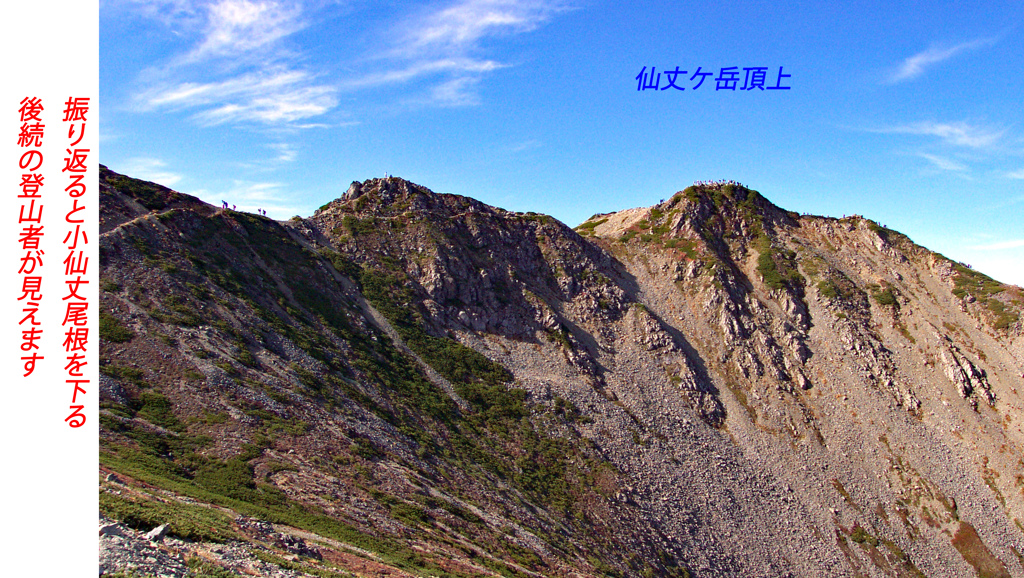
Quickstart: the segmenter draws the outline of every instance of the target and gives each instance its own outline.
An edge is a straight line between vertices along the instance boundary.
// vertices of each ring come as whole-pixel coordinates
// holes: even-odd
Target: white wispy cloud
[[[442,7],[414,13],[398,24],[392,34],[397,39],[378,54],[373,55],[373,61],[391,63],[387,70],[355,77],[345,82],[344,86],[351,89],[398,84],[420,79],[430,84],[421,96],[404,99],[408,105],[467,106],[478,104],[480,100],[477,88],[480,80],[487,74],[510,65],[480,55],[487,52],[486,40],[526,33],[537,29],[567,7],[565,3],[557,0],[462,0]]]
[[[191,118],[205,125],[217,125],[230,122],[253,121],[268,124],[288,123],[322,115],[337,105],[336,88],[318,83],[310,72],[290,69],[286,66],[277,66],[265,71],[246,73],[220,81],[203,83],[189,82],[153,87],[135,97],[142,110],[170,109],[174,110],[199,109]]]
[[[176,36],[193,45],[190,49],[167,62],[166,66],[180,66],[214,56],[229,56],[233,59],[237,59],[254,50],[268,46],[285,37],[306,27],[301,0],[109,0],[111,4],[129,5],[132,13],[165,25]]]
[[[388,24],[367,39],[387,38],[387,42],[367,42],[368,52],[356,61],[327,63],[302,47],[298,33],[329,13],[336,16],[339,3],[325,0],[109,0],[130,4],[138,14],[164,23],[178,39],[181,50],[142,72],[141,87],[133,96],[137,111],[191,111],[190,119],[204,125],[253,123],[273,128],[299,129],[334,125],[320,120],[339,106],[338,94],[415,83],[400,99],[400,104],[415,106],[470,106],[478,104],[480,80],[511,64],[493,59],[491,40],[527,33],[544,25],[556,15],[568,9],[565,0],[461,0],[430,4]]]
[[[182,179],[181,175],[168,170],[166,163],[160,159],[149,157],[135,157],[127,160],[117,169],[128,175],[129,174],[136,178],[153,182],[169,187],[171,187]]]
[[[405,42],[396,50],[415,52],[461,52],[478,46],[479,41],[486,37],[528,32],[536,29],[565,7],[563,3],[540,0],[463,0],[445,8],[414,17],[405,24]]]
[[[882,133],[923,135],[937,137],[946,143],[957,146],[977,149],[991,147],[995,145],[1006,133],[1006,129],[996,129],[974,125],[964,122],[954,122],[948,123],[925,121],[912,124],[899,126],[869,129],[870,132]]]
[[[293,90],[272,92],[267,94],[251,94],[242,102],[228,102],[195,114],[193,118],[206,125],[216,125],[238,121],[257,121],[270,124],[279,123],[287,123],[324,114],[338,102],[332,95],[334,91],[328,87],[317,87],[297,87]]]
[[[205,3],[197,0],[110,0],[104,4],[106,8],[111,5],[126,4],[131,6],[131,11],[139,15],[165,24],[174,27],[193,28],[201,24],[200,14],[204,7]]]
[[[191,39],[189,48],[159,65],[151,67],[143,73],[144,88],[136,92],[134,100],[137,109],[143,111],[192,111],[191,120],[207,126],[235,123],[256,123],[272,127],[288,126],[295,130],[309,124],[296,122],[326,114],[337,106],[337,86],[322,79],[324,75],[305,68],[302,54],[293,50],[285,40],[306,26],[308,21],[299,2],[291,0],[216,0],[212,1],[160,0],[142,11],[150,17],[164,19],[170,25],[178,22]]]
[[[1013,249],[1024,247],[1024,239],[1015,239],[1011,240],[1007,240],[988,244],[970,246],[969,249],[985,251],[993,251]]]
[[[167,87],[158,87],[141,94],[139,100],[149,107],[189,107],[206,104],[248,94],[265,94],[287,89],[308,80],[309,74],[302,71],[294,71],[279,67],[275,70],[249,73],[222,81],[205,83],[185,82]]]
[[[298,152],[295,146],[289,143],[274,143],[267,146],[277,152],[277,156],[274,160],[281,162],[292,162],[297,158]]]
[[[430,98],[433,103],[443,106],[466,106],[479,104],[479,95],[474,89],[481,79],[477,77],[462,76],[443,82],[433,87],[430,92]]]
[[[965,172],[969,169],[966,165],[948,158],[923,152],[919,152],[916,156],[926,159],[936,167],[943,170],[958,172]]]
[[[457,76],[472,75],[477,75],[501,68],[505,66],[492,60],[477,60],[466,58],[443,58],[435,60],[424,60],[411,63],[403,67],[350,79],[342,83],[343,88],[363,88],[391,84],[403,83],[414,79],[418,77],[443,73],[450,73]]]
[[[897,83],[913,79],[922,75],[928,67],[950,59],[961,53],[992,45],[996,40],[989,38],[985,38],[963,43],[948,47],[934,46],[907,58],[889,75],[889,83]]]
[[[1006,173],[1006,177],[1012,179],[1024,180],[1024,168]]]
[[[229,56],[236,58],[241,54],[264,48],[287,36],[304,28],[301,6],[297,4],[286,4],[269,0],[256,2],[248,0],[221,0],[208,6],[207,24],[203,40],[183,58],[185,62],[194,62],[212,56]]]

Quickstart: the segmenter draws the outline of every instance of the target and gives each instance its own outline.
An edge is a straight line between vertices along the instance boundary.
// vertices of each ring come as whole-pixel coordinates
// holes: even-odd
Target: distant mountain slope
[[[1022,293],[941,257],[861,217],[839,220],[789,214],[738,184],[693,186],[655,207],[595,216],[573,230],[546,215],[512,213],[394,178],[359,182],[308,219],[283,222],[212,207],[197,199],[101,169],[102,451],[101,512],[109,524],[100,544],[108,574],[136,562],[142,572],[201,575],[678,576],[1024,576],[1024,477]],[[159,558],[144,556],[154,545],[140,534],[166,522],[171,526]]]

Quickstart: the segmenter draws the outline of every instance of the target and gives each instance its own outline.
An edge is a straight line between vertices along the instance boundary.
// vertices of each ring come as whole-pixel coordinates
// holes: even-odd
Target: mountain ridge
[[[283,222],[215,208],[165,188],[102,169],[101,186],[103,470],[120,480],[100,482],[102,513],[144,530],[157,524],[159,491],[231,509],[214,538],[243,537],[250,571],[273,557],[278,572],[381,572],[393,575],[575,575],[810,576],[1021,575],[1024,505],[1020,393],[1024,359],[1019,288],[996,283],[863,218],[810,217],[784,211],[740,184],[697,185],[651,207],[596,215],[572,229],[545,215],[509,212],[394,178],[358,182],[307,219]],[[241,572],[204,540],[173,545],[181,561]],[[101,563],[128,549],[109,540]],[[236,513],[277,523],[273,533]],[[293,545],[301,529],[314,550]],[[174,540],[197,537],[180,528]]]

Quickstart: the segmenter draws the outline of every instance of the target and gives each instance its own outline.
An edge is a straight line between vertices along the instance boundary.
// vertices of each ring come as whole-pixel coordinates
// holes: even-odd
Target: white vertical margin
[[[0,108],[0,203],[0,312],[0,370],[4,385],[0,392],[0,437],[4,444],[0,537],[4,576],[96,576],[98,568],[98,474],[99,234],[98,227],[99,101],[99,0],[13,0],[0,6],[0,42],[3,48]],[[64,189],[70,180],[61,171],[68,138],[62,107],[69,96],[90,97],[85,138],[77,147],[90,149],[86,196],[89,258],[88,289],[90,336],[85,369],[91,383],[84,398],[86,424],[74,430],[65,423],[73,389],[65,383],[65,355],[62,345],[64,279],[63,261],[68,252],[62,242],[68,227],[63,218],[71,203]],[[44,336],[42,347],[44,357],[31,377],[24,378],[20,357],[21,334],[18,323],[21,318],[18,226],[20,181],[19,103],[23,97],[43,98],[45,130],[43,142],[44,263],[41,319]]]

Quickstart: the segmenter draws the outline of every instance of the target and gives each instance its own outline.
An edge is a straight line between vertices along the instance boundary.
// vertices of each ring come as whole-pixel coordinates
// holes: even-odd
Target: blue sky
[[[100,161],[119,172],[153,180],[217,204],[222,199],[246,209],[264,208],[274,217],[305,216],[342,193],[350,182],[392,173],[441,192],[461,193],[510,210],[545,212],[573,226],[594,213],[653,204],[697,180],[735,178],[786,209],[824,215],[862,214],[909,235],[913,240],[1010,283],[1024,284],[1024,4],[1011,2],[860,2],[838,7],[819,2],[649,2],[629,10],[614,1],[466,0],[435,2],[381,2],[314,0],[103,0],[100,6]],[[721,67],[748,67],[768,67],[768,85],[774,85],[781,66],[791,90],[715,91]],[[684,69],[677,82],[687,90],[637,90],[636,76],[644,68],[662,71]],[[694,91],[690,78],[698,68],[715,73]]]

